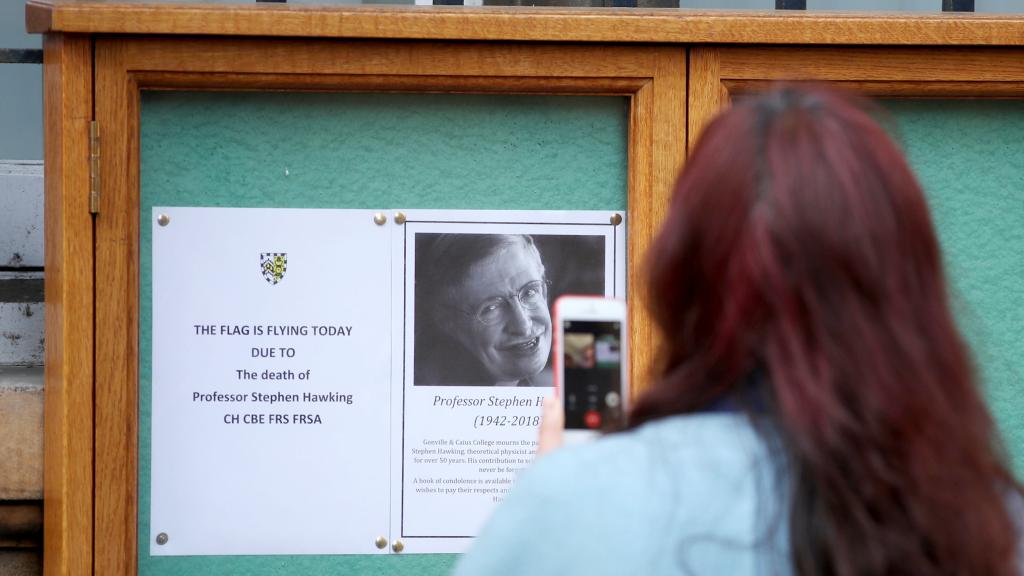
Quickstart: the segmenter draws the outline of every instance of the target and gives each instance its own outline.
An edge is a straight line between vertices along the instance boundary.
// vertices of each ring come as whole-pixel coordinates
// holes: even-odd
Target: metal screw
[[[621,224],[622,220],[622,216],[618,213],[614,213],[610,218],[610,223],[614,226]]]
[[[170,217],[168,215],[164,214],[160,214],[157,219],[158,224],[161,226],[166,226],[168,225],[170,221]]]
[[[402,212],[396,212],[394,216],[394,222],[397,224],[401,225],[405,223],[406,221],[406,215]]]
[[[386,216],[383,213],[379,212],[374,215],[373,220],[377,225],[384,225],[387,220]]]
[[[388,542],[388,541],[385,537],[381,536],[380,536],[375,540],[375,544],[378,549],[383,549],[387,546]]]
[[[159,533],[156,537],[156,543],[161,546],[166,544],[168,542],[169,538],[167,534],[165,533]]]
[[[396,539],[392,544],[392,548],[393,552],[397,553],[401,553],[404,549],[404,545],[400,539]]]

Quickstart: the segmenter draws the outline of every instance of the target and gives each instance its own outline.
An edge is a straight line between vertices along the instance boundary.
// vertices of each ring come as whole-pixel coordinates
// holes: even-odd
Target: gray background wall
[[[0,64],[0,160],[42,160],[42,66],[37,64]],[[17,0],[0,0],[0,49],[25,48],[41,48],[42,40],[40,35],[28,35],[24,30],[24,4]]]
[[[7,576],[35,575],[41,573],[42,481],[42,423],[43,389],[42,379],[43,323],[42,287],[43,283],[42,186],[42,66],[38,64],[0,64],[0,574]],[[0,49],[39,49],[42,43],[40,36],[30,36],[24,32],[23,2],[16,0],[0,0]]]

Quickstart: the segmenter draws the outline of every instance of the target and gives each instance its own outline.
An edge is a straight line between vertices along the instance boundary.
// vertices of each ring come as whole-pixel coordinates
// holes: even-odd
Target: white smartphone
[[[598,437],[602,431],[617,429],[623,424],[628,408],[628,381],[627,308],[624,300],[604,297],[565,295],[555,301],[555,350],[554,354],[555,384],[564,414],[566,443],[571,443]]]

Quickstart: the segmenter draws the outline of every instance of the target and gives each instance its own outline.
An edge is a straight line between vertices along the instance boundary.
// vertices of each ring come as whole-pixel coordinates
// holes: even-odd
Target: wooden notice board
[[[643,254],[661,223],[675,175],[706,123],[733,99],[783,80],[826,80],[880,98],[927,191],[946,254],[960,324],[973,345],[994,414],[1018,475],[1024,473],[1024,317],[1024,237],[1024,198],[1021,193],[1024,151],[1024,19],[1017,17],[793,14],[628,10],[173,5],[64,0],[28,0],[28,29],[45,34],[47,347],[45,568],[48,574],[447,574],[456,558],[450,554],[296,555],[152,556],[149,512],[151,448],[152,208],[158,206],[348,209],[598,210],[627,215],[628,287],[633,348],[631,370],[637,391],[644,388],[656,339],[642,301]]]

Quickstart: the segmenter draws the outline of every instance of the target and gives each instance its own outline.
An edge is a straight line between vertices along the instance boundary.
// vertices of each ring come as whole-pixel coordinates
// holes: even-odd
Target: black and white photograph
[[[543,387],[553,386],[551,360],[552,334],[552,304],[562,294],[606,295],[606,237],[602,235],[484,233],[420,233],[414,234],[415,256],[414,298],[415,302],[413,383],[417,386],[488,386]]]

